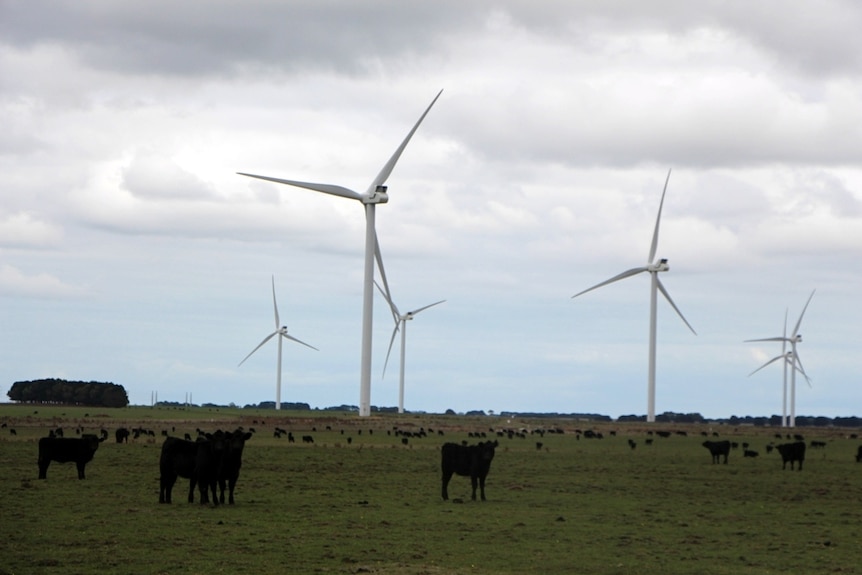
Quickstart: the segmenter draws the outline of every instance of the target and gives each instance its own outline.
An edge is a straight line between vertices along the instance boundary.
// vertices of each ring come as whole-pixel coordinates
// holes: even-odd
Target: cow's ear
[[[244,434],[244,440],[248,440],[254,435],[250,432],[248,432]]]

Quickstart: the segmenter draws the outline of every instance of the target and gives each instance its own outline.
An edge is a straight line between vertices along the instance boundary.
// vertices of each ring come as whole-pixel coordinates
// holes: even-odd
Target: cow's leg
[[[160,478],[160,489],[159,502],[169,504],[171,503],[171,498],[172,488],[176,480],[176,475],[162,474]]]
[[[85,463],[83,462],[76,462],[79,480],[81,480],[85,479]]]
[[[188,500],[189,504],[194,502],[194,494],[195,488],[197,484],[197,480],[193,475],[190,479],[189,485]]]
[[[38,479],[46,479],[46,475],[48,466],[49,466],[50,460],[43,460],[41,459],[38,461],[39,473]]]
[[[219,499],[217,491],[217,482],[214,478],[210,483],[209,487],[212,493],[212,497],[213,505],[219,505]]]
[[[726,464],[728,463],[728,455],[729,454],[725,453],[723,463]]]
[[[471,477],[472,494],[471,498],[474,502],[476,499],[476,494],[478,482],[478,478],[474,473]]]
[[[479,483],[480,487],[481,499],[482,501],[486,501],[485,492],[485,477],[484,475],[479,477]]]
[[[452,471],[444,470],[442,477],[442,497],[443,501],[448,500],[448,489],[447,491],[448,484],[451,478],[453,473]]]

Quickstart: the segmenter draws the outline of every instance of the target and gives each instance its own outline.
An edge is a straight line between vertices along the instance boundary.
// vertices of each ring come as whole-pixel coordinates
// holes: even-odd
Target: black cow
[[[485,480],[490,468],[490,465],[495,453],[495,447],[499,444],[495,441],[489,441],[470,446],[446,442],[442,447],[442,500],[448,500],[448,484],[453,474],[470,477],[472,486],[472,500],[476,500],[476,490],[478,484],[481,494],[481,500],[485,502]]]
[[[727,465],[730,448],[730,443],[727,439],[723,441],[704,441],[702,445],[707,448],[708,448],[712,456],[712,463],[715,464],[720,462],[720,456],[724,457],[723,463]]]
[[[44,437],[39,440],[39,452],[38,457],[39,479],[45,479],[47,470],[51,461],[56,461],[61,463],[70,462],[76,462],[79,479],[85,479],[85,464],[92,460],[101,440],[94,434],[85,434],[78,438]]]
[[[209,491],[211,491],[214,505],[219,503],[216,491],[218,476],[225,447],[224,434],[207,434],[195,442],[168,436],[163,444],[160,457],[160,486],[159,503],[171,503],[171,492],[178,476],[190,479],[188,498],[189,503],[194,502],[194,491],[196,484],[199,488],[201,504],[209,504]]]
[[[786,469],[786,463],[790,461],[792,471],[794,468],[794,462],[798,462],[798,470],[802,470],[803,463],[805,456],[806,445],[804,441],[797,441],[797,442],[778,445],[775,447],[781,455],[783,464],[782,469]]]
[[[130,434],[129,430],[123,427],[120,427],[115,432],[115,437],[116,443],[128,443],[128,438]]]
[[[238,478],[242,462],[242,454],[245,442],[252,437],[252,433],[237,430],[232,433],[225,435],[225,449],[218,472],[218,482],[220,490],[219,503],[225,503],[225,489],[227,484],[229,492],[229,504],[234,504],[234,491]]]
[[[856,462],[862,462],[862,446],[859,446],[857,449]]]

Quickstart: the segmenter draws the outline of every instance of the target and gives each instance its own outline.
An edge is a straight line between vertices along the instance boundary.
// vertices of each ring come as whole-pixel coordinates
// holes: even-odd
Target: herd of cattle
[[[200,430],[196,442],[187,433],[184,439],[167,435],[161,447],[159,463],[160,476],[159,503],[171,503],[173,487],[179,477],[189,480],[188,501],[193,503],[195,487],[199,492],[200,504],[225,504],[225,490],[228,504],[235,504],[234,493],[240,470],[245,442],[253,436],[252,432],[240,428],[231,432],[206,433]],[[442,498],[448,501],[448,485],[453,474],[470,477],[473,501],[478,488],[482,502],[486,500],[485,482],[499,442],[495,440],[472,445],[447,442],[441,446]],[[63,437],[62,429],[49,431],[49,436],[40,439],[38,445],[38,479],[45,479],[50,461],[76,463],[79,480],[85,478],[85,466],[94,456],[100,444],[108,438],[108,433],[103,429],[100,436],[93,434],[83,434],[75,438]],[[790,468],[802,470],[807,445],[798,435],[795,442],[767,446],[767,451],[777,450],[782,459],[782,470],[790,463]],[[713,463],[727,463],[730,452],[737,444],[728,440],[714,441],[706,440],[702,444],[710,453]],[[130,434],[138,438],[140,430],[120,428],[114,433],[117,444],[127,442]],[[745,457],[756,457],[758,452],[748,449],[747,442],[743,445]],[[826,443],[812,440],[811,448],[822,448]],[[857,448],[856,461],[862,463],[862,445]],[[627,443],[633,450],[637,444],[630,438]],[[311,436],[303,436],[303,442],[313,443]],[[602,437],[595,433],[583,437]],[[484,437],[484,433],[474,435]]]

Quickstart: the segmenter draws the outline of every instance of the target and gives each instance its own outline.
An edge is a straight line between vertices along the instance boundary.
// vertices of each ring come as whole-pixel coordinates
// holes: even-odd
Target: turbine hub
[[[368,196],[363,198],[362,201],[363,204],[379,204],[388,203],[387,186],[380,185]]]
[[[665,258],[660,259],[658,263],[654,263],[648,266],[648,271],[653,272],[663,272],[669,270],[668,260]]]

